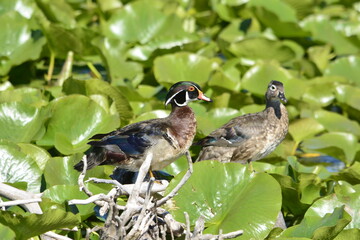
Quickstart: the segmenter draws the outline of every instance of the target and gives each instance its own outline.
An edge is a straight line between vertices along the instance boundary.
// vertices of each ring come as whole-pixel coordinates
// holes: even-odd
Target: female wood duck
[[[280,144],[287,134],[289,121],[287,111],[285,107],[280,100],[287,102],[285,97],[283,84],[278,81],[271,81],[268,86],[265,96],[266,102],[266,108],[261,112],[248,114],[234,118],[221,127],[215,130],[208,136],[196,143],[195,145],[201,145],[202,149],[199,155],[198,161],[205,160],[215,159],[223,162],[237,162],[244,163],[258,160],[265,157],[270,153]]]
[[[135,123],[109,133],[96,135],[91,139],[100,139],[100,140],[88,142],[92,147],[86,152],[87,162],[87,170],[99,165],[117,165],[122,168],[132,171],[138,171],[148,153],[153,152],[153,157],[151,165],[151,170],[161,170],[186,152],[191,145],[196,132],[196,121],[194,113],[187,104],[192,101],[198,100],[211,101],[211,99],[205,96],[198,85],[192,82],[185,81],[174,84],[170,89],[166,97],[165,105],[171,104],[172,110],[168,117],[149,120]],[[73,166],[76,170],[80,171],[84,168],[82,161]]]

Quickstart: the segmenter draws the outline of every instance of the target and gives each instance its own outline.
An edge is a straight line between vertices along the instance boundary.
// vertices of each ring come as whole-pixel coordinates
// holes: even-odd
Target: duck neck
[[[188,106],[179,106],[175,104],[172,104],[172,110],[170,116],[171,118],[184,119],[190,119],[194,118],[194,113],[192,109]]]
[[[266,109],[273,108],[274,110],[275,116],[279,119],[281,119],[282,115],[281,108],[281,104],[280,100],[270,100],[266,102]]]

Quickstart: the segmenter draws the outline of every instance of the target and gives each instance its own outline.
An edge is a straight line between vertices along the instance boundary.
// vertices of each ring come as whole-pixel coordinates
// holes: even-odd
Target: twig
[[[93,193],[86,187],[84,183],[84,179],[86,174],[87,168],[87,158],[85,154],[82,159],[83,165],[83,169],[78,178],[78,180],[79,190],[82,191],[90,197],[93,196]]]
[[[169,199],[173,198],[184,184],[185,184],[192,174],[193,170],[193,165],[191,157],[189,151],[188,152],[187,150],[186,155],[188,162],[189,167],[188,170],[179,183],[168,195],[157,201],[156,205],[159,206],[161,206],[166,203]]]
[[[36,198],[34,199],[30,199],[18,200],[3,202],[0,203],[0,207],[14,206],[19,205],[33,203],[37,202],[41,202],[43,200],[40,198]]]
[[[5,197],[11,200],[24,200],[38,198],[38,195],[36,194],[21,190],[8,185],[3,183],[0,183],[0,195]],[[32,213],[41,214],[43,213],[38,203],[26,203],[28,204],[24,204],[25,209],[28,211]]]
[[[186,223],[186,229],[185,236],[185,240],[187,240],[191,239],[190,223],[189,216],[187,212],[184,212]]]

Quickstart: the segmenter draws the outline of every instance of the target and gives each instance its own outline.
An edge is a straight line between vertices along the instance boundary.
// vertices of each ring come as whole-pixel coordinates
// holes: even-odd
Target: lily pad
[[[314,118],[321,124],[329,131],[336,131],[350,133],[355,135],[360,138],[360,126],[358,122],[351,120],[340,114],[328,111],[323,110],[319,110],[314,113]]]
[[[281,81],[285,86],[288,80],[288,79],[292,78],[291,74],[285,69],[279,66],[278,64],[272,62],[270,63],[259,63],[255,65],[246,72],[242,79],[242,84],[241,88],[249,91],[257,95],[264,96],[268,85],[271,80]]]
[[[42,173],[35,160],[30,156],[25,153],[27,152],[22,152],[22,149],[20,147],[13,143],[2,140],[0,142],[0,154],[1,158],[0,165],[0,181],[3,182],[13,183],[20,182],[27,182],[27,190],[36,193],[40,191],[41,181],[41,177]]]
[[[1,61],[0,68],[0,75],[6,75],[12,67],[20,64],[26,61],[38,59],[39,56],[46,41],[44,37],[35,38],[32,34],[30,25],[28,20],[17,12],[13,11],[6,12],[8,13],[0,15],[0,22],[4,23],[0,25],[0,30],[1,33],[0,38],[0,45],[2,46],[0,50],[0,57]]]
[[[295,52],[291,48],[279,41],[270,40],[265,38],[249,38],[238,42],[231,44],[229,50],[238,57],[241,57],[247,59],[256,60],[260,59],[265,60],[276,60],[280,62],[284,62],[289,61],[295,57]]]
[[[46,232],[63,228],[72,228],[80,223],[80,217],[64,211],[59,209],[51,209],[41,214],[32,214],[24,215],[18,214],[8,211],[2,211],[0,215],[0,221],[3,225],[8,226],[16,233],[16,239],[28,239]]]
[[[331,63],[329,65],[325,70],[324,73],[325,76],[333,75],[334,76],[341,76],[347,79],[351,82],[357,84],[355,85],[360,86],[360,81],[358,77],[360,73],[360,57],[352,56],[348,56],[350,57],[344,57],[337,59]]]
[[[340,132],[332,132],[328,133],[325,133],[320,136],[314,138],[303,140],[302,146],[308,151],[312,151],[321,152],[328,155],[335,157],[343,161],[348,164],[352,163],[356,154],[359,149],[359,145],[358,140],[353,134]]]
[[[319,122],[312,118],[302,118],[291,123],[289,127],[289,132],[295,141],[298,143],[305,139],[313,136],[325,130],[324,129],[324,128]]]
[[[44,130],[44,124],[46,117],[44,109],[40,108],[37,108],[21,102],[9,102],[5,103],[0,103],[0,138],[5,139],[16,142],[29,142],[35,139],[35,138],[39,132]]]
[[[98,133],[104,133],[112,131],[118,127],[118,121],[117,117],[108,113],[100,106],[92,100],[87,97],[80,95],[71,95],[54,100],[49,104],[49,108],[52,110],[52,115],[48,124],[45,136],[37,142],[39,145],[50,146],[55,146],[62,154],[69,154],[86,151],[85,150],[90,147],[87,144],[89,138]],[[76,112],[76,118],[74,115]]]
[[[178,52],[180,53],[171,54],[162,56],[155,59],[154,64],[154,72],[156,79],[159,83],[168,87],[175,83],[179,81],[192,81],[200,85],[202,85],[210,79],[211,73],[219,67],[217,63],[213,60],[208,59],[204,57],[195,54],[184,52]]]
[[[229,163],[225,164],[214,161],[203,161],[198,163],[194,164],[194,172],[188,181],[174,198],[172,204],[175,206],[169,210],[178,221],[184,222],[184,212],[188,212],[192,225],[201,216],[205,217],[206,233],[218,234],[220,229],[225,233],[241,229],[245,231],[242,238],[247,239],[262,239],[269,233],[275,222],[280,209],[281,201],[280,187],[274,179],[267,174],[263,173],[251,173],[246,166],[236,163]],[[174,178],[166,191],[168,192],[179,182],[184,172]]]

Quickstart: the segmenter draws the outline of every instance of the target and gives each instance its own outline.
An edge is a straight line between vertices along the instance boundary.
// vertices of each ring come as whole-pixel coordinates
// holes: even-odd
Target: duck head
[[[287,101],[284,91],[284,87],[282,83],[282,82],[277,81],[273,80],[269,83],[267,91],[265,95],[267,101],[283,101],[285,104]]]
[[[193,82],[187,81],[181,81],[183,82],[178,82],[173,85],[169,90],[167,96],[166,95],[165,105],[168,105],[170,102],[174,107],[174,105],[180,107],[186,106],[189,102],[197,100],[202,100],[206,101],[211,102],[212,100],[204,95],[199,85]]]

